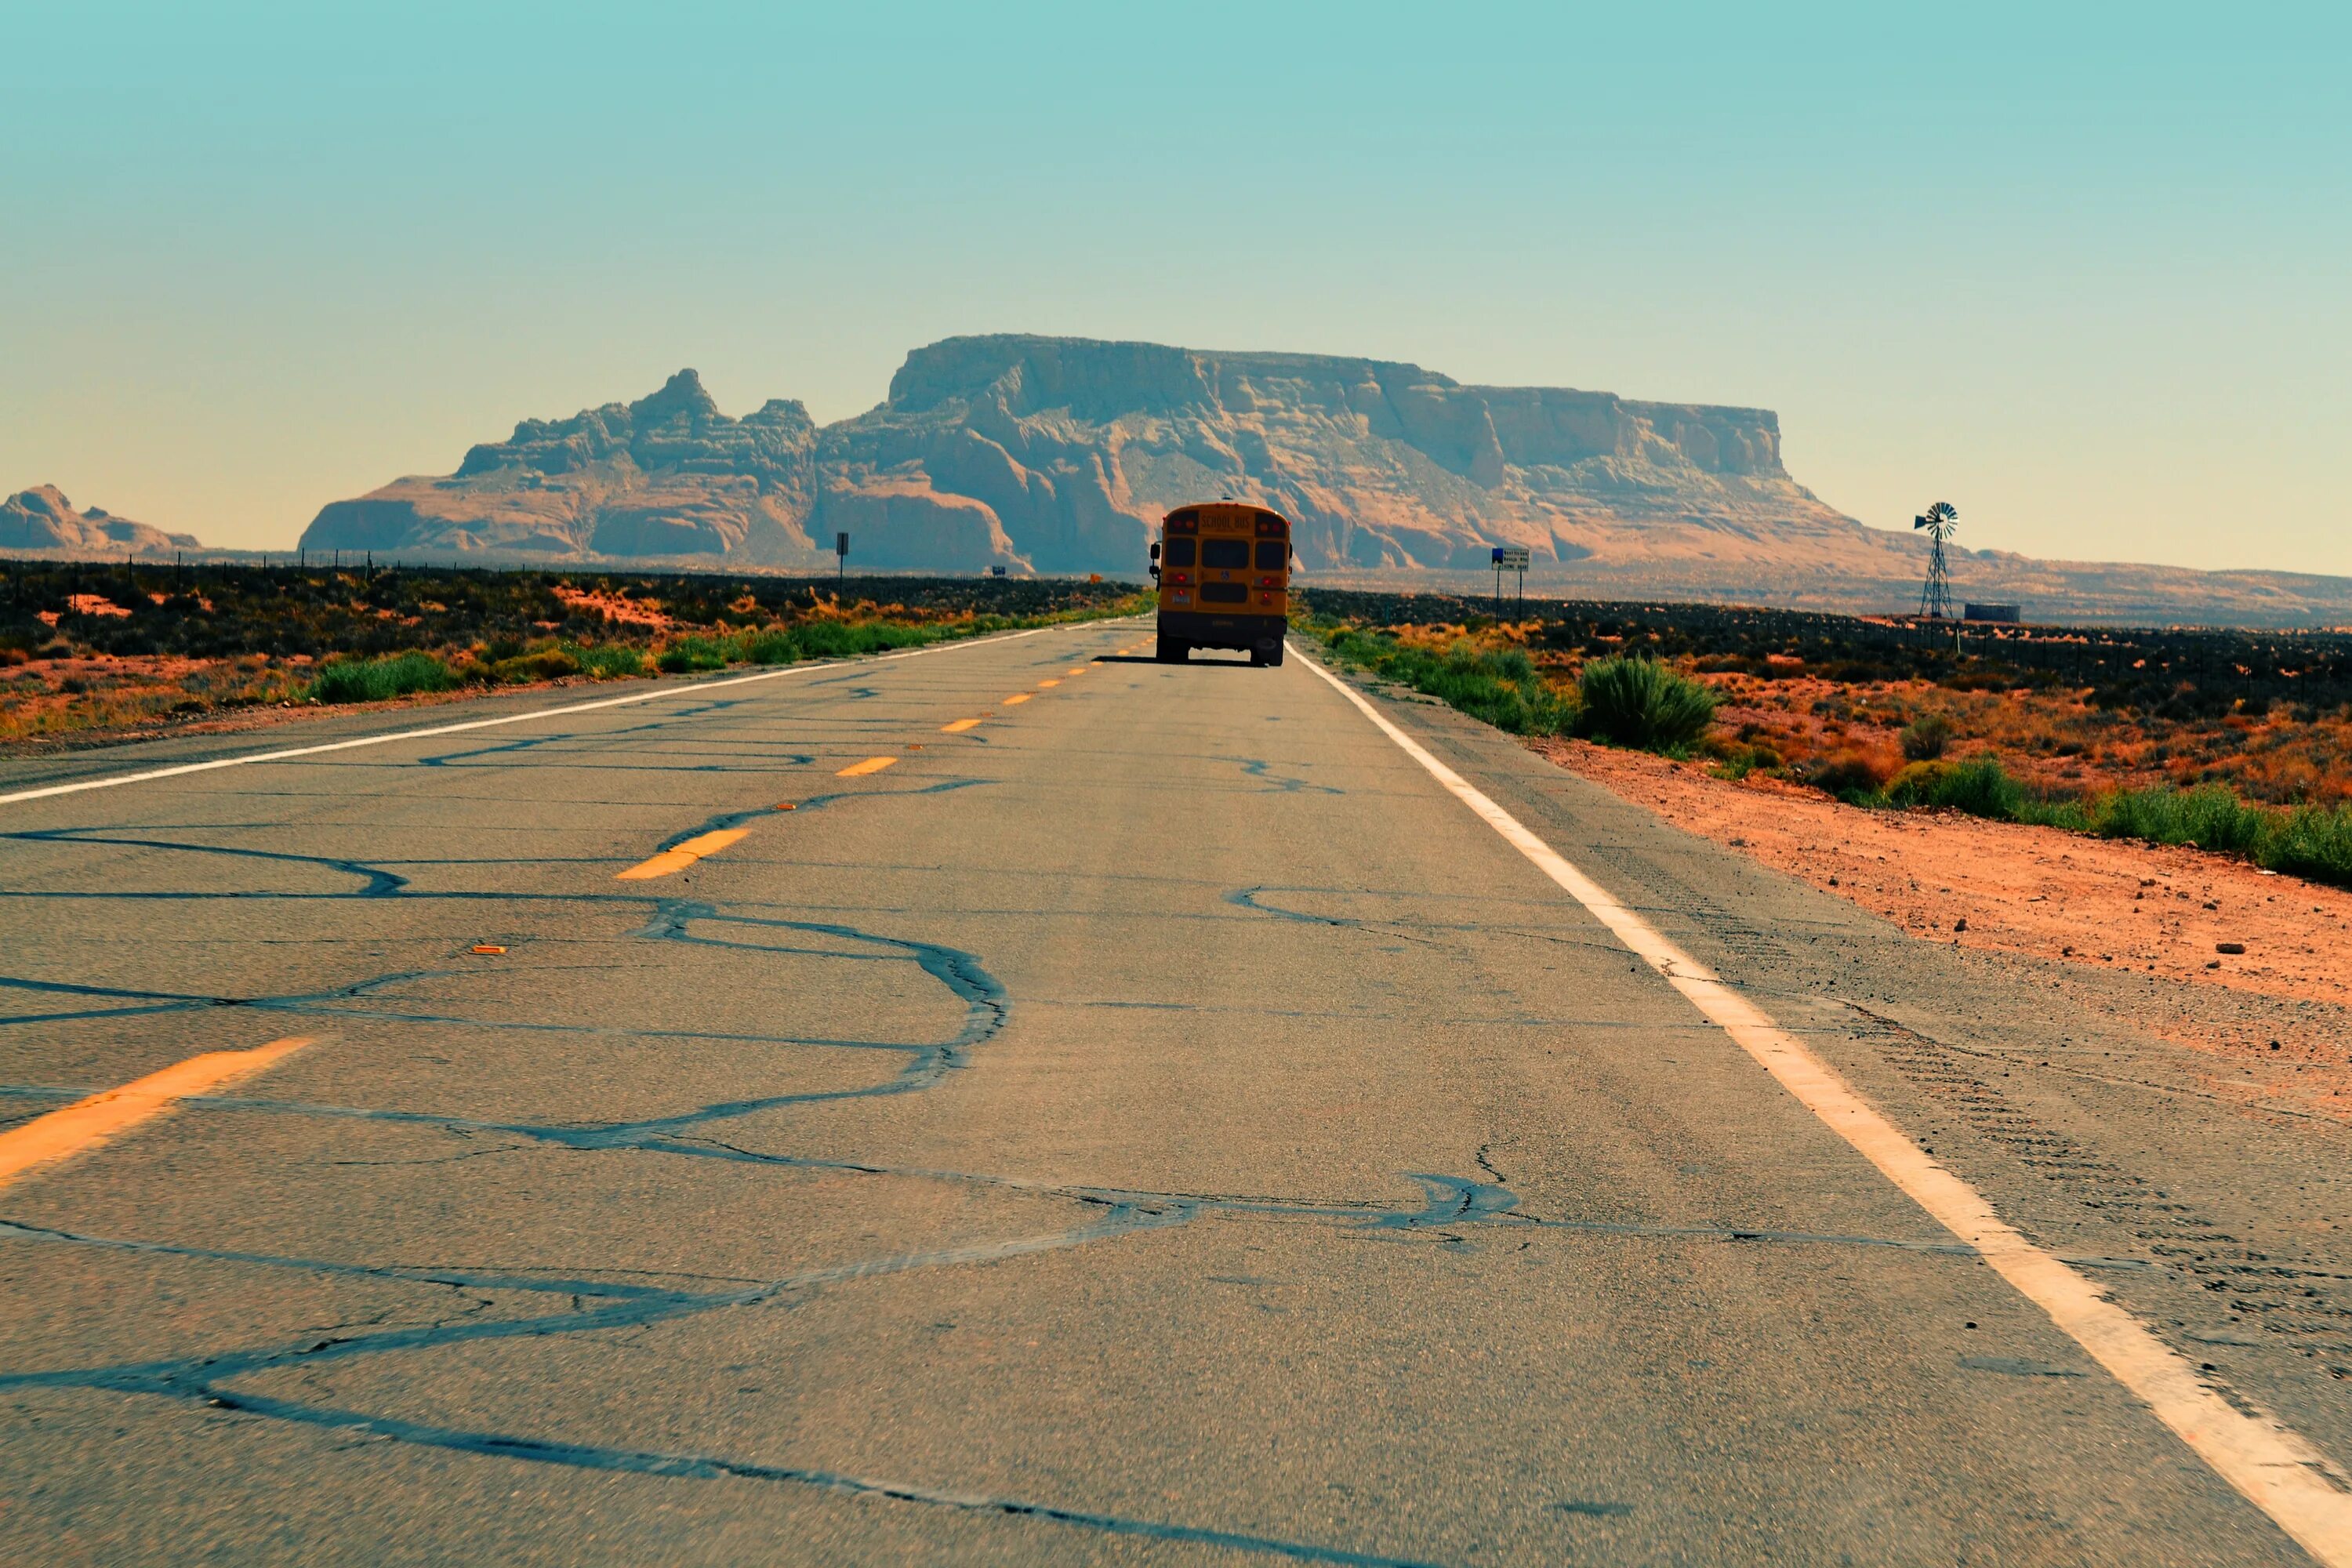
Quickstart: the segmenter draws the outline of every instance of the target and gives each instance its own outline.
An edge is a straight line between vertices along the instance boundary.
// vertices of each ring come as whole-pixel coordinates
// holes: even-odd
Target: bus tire
[[[1158,662],[1185,662],[1189,656],[1189,645],[1182,639],[1160,634],[1157,639],[1155,654]]]
[[[1251,658],[1254,665],[1263,668],[1281,667],[1284,658],[1284,647],[1277,641],[1271,649],[1260,647],[1252,649]]]

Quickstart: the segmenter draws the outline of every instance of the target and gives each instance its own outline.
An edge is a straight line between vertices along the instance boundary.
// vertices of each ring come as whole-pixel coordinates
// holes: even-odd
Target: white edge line
[[[1024,637],[1055,630],[1103,623],[1080,621],[1061,623],[982,637],[953,640],[878,656],[795,664],[782,668],[520,713],[229,757],[2,794],[1,805],[217,770],[496,727],[702,693],[751,683],[859,664],[887,662]]]
[[[2195,1368],[2082,1275],[2000,1219],[1989,1201],[1964,1179],[1938,1164],[1805,1045],[1626,907],[1489,798],[1429,752],[1317,659],[1300,661],[1341,694],[1441,784],[1572,897],[1897,1187],[1986,1261],[2139,1399],[2214,1471],[2259,1508],[2325,1568],[2352,1568],[2352,1483],[2315,1446],[2275,1418],[2227,1399],[2200,1378]]]

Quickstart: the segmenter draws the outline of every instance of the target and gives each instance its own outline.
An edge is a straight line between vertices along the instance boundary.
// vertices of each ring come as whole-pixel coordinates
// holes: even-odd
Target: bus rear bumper
[[[1266,651],[1280,647],[1286,627],[1286,618],[1279,616],[1162,610],[1158,614],[1158,631],[1161,637],[1179,639],[1192,647]]]

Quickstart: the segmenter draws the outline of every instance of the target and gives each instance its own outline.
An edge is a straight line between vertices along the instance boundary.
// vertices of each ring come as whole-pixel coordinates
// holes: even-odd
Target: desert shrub
[[[2104,837],[2139,838],[2160,844],[2186,845],[2233,854],[2251,855],[2263,839],[2266,814],[2260,808],[2247,805],[2229,788],[2215,784],[2181,791],[2164,786],[2118,790],[2103,797],[2092,811],[2093,828]]]
[[[685,673],[723,668],[729,661],[730,649],[727,644],[712,637],[690,635],[673,639],[658,655],[656,663],[666,673]]]
[[[438,657],[427,653],[414,651],[378,658],[331,660],[321,668],[304,695],[321,704],[382,700],[417,692],[450,690],[461,684],[461,677]]]
[[[1995,755],[1987,752],[1953,765],[1938,777],[1925,804],[1954,809],[1971,815],[2000,820],[2015,820],[2027,797],[2024,786],[2008,773]]]
[[[567,645],[565,648],[583,672],[596,679],[608,679],[640,676],[646,672],[646,657],[643,650],[625,644],[602,644],[591,646]]]
[[[2256,852],[2257,863],[2272,869],[2344,886],[2352,886],[2352,806],[2341,805],[2332,808],[2308,806],[2271,814],[2267,831]]]
[[[1584,666],[1579,682],[1580,731],[1590,737],[1615,744],[1654,751],[1688,747],[1702,736],[1713,719],[1718,700],[1710,687],[1677,673],[1654,658],[1637,655],[1600,658]]]
[[[791,663],[802,657],[801,646],[787,629],[772,627],[743,634],[737,638],[737,655],[744,661],[757,665],[769,666]]]
[[[1951,770],[1950,765],[1937,761],[1914,761],[1896,772],[1883,787],[1889,805],[1905,807],[1935,804],[1935,795],[1942,782]]]
[[[1904,758],[1912,763],[1930,762],[1942,757],[1953,739],[1953,728],[1948,720],[1941,714],[1929,714],[1917,719],[1903,730],[1898,739]]]
[[[1812,764],[1806,770],[1805,782],[1840,799],[1860,804],[1876,804],[1883,799],[1880,789],[1886,777],[1879,763],[1863,753],[1847,749]]]
[[[519,683],[556,679],[579,673],[582,667],[577,658],[562,648],[543,648],[519,654],[490,663],[485,672],[494,683]]]
[[[1887,803],[1898,806],[1939,806],[2000,820],[2015,820],[2030,803],[2025,786],[2007,773],[1996,756],[1989,752],[1958,763],[1937,761],[1915,761],[1898,771],[1884,786]]]

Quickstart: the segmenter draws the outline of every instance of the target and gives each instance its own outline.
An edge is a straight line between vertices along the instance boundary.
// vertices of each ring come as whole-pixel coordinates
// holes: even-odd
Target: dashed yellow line
[[[853,777],[874,773],[892,766],[898,759],[894,756],[884,755],[870,757],[837,771],[836,777]]]
[[[651,879],[673,874],[748,836],[748,829],[726,829],[707,833],[683,842],[617,874],[615,879],[633,880]]]
[[[1060,680],[1054,679],[1043,679],[1037,684],[1042,689],[1050,689],[1060,685]]]
[[[943,732],[957,733],[968,731],[978,726],[982,721],[978,718],[966,718],[952,721],[940,727]]]
[[[201,1094],[261,1070],[312,1042],[310,1037],[291,1037],[246,1050],[212,1052],[194,1057],[121,1086],[97,1093],[0,1134],[0,1186],[6,1186],[30,1172],[97,1147],[142,1121],[168,1113],[180,1098]]]
[[[1029,700],[1031,694],[1026,692],[1011,695],[1003,700],[1002,705],[1006,706],[1015,705]]]

